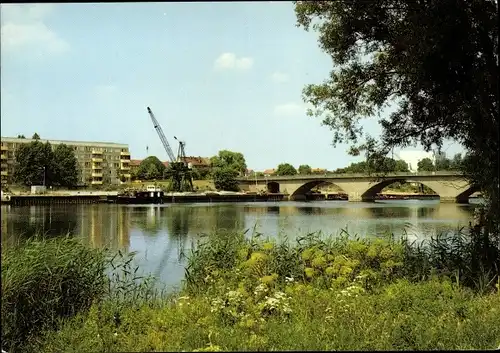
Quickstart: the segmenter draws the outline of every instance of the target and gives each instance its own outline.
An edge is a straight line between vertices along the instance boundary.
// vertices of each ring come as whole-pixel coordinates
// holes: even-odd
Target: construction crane
[[[165,174],[170,180],[169,191],[179,192],[186,191],[192,191],[193,189],[191,167],[186,163],[185,146],[185,142],[179,140],[174,135],[174,137],[179,143],[178,153],[176,158],[164,134],[160,125],[151,109],[147,106],[147,110],[153,123],[154,127],[158,134],[166,152],[169,156],[170,162]]]

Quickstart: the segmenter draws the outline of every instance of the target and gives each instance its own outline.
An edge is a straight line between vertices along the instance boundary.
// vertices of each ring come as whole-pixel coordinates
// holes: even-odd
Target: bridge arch
[[[476,185],[471,185],[470,187],[461,193],[456,197],[457,202],[466,203],[468,203],[469,197],[476,192],[480,192],[481,191],[479,187]]]
[[[267,192],[270,193],[279,193],[280,191],[280,184],[278,182],[272,181],[267,183]]]
[[[392,184],[396,182],[407,183],[416,183],[421,184],[425,186],[431,190],[437,195],[439,194],[429,185],[424,182],[419,181],[415,181],[408,178],[392,178],[381,181],[376,184],[372,186],[361,195],[362,201],[367,201],[374,200],[377,194],[379,194],[383,189]]]
[[[313,180],[305,183],[296,189],[290,196],[292,200],[304,198],[306,193],[310,191],[314,188],[320,185],[324,184],[333,185],[335,186],[343,192],[345,192],[341,187],[336,184],[331,182],[328,180],[316,179],[318,180]]]

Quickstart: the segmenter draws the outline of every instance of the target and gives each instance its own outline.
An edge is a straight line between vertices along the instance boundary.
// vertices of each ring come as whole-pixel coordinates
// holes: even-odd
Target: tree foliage
[[[408,165],[405,161],[399,160],[395,160],[388,157],[376,158],[375,154],[370,160],[352,163],[348,167],[336,169],[335,173],[344,174],[342,173],[365,174],[378,173],[405,172],[409,172]]]
[[[39,134],[35,132],[32,137],[32,139],[37,140],[41,139],[40,138]]]
[[[498,8],[496,0],[453,0],[427,1],[379,0],[373,1],[351,0],[347,1],[302,1],[294,3],[298,24],[308,30],[311,25],[319,34],[319,47],[332,58],[334,69],[325,83],[308,85],[303,92],[305,101],[314,105],[309,114],[323,117],[323,123],[334,131],[333,144],[344,142],[351,144],[350,152],[385,155],[394,146],[406,147],[420,142],[426,149],[441,148],[444,139],[452,139],[463,145],[469,154],[468,163],[463,171],[473,184],[479,185],[490,201],[490,216],[494,218],[498,216],[499,177],[498,144],[499,140],[498,111]],[[379,141],[362,131],[362,119],[378,117],[383,131]],[[391,102],[395,110],[389,114],[380,114]]]
[[[138,179],[145,180],[161,179],[164,175],[166,167],[156,156],[150,156],[141,161],[137,171],[136,175]]]
[[[283,164],[279,164],[275,172],[275,175],[279,176],[288,175],[296,175],[297,173],[297,171],[294,166],[288,163],[281,163]]]
[[[213,173],[213,177],[214,185],[217,190],[234,191],[238,191],[239,187],[236,178],[238,176],[238,172],[234,169],[227,167],[215,167]]]
[[[430,158],[423,158],[422,160],[418,161],[417,165],[418,171],[435,171],[436,169],[433,162]]]
[[[461,153],[456,153],[452,159],[447,158],[445,153],[439,153],[436,157],[434,162],[429,158],[425,158],[419,161],[417,165],[419,171],[447,171],[445,170],[454,171],[459,171],[464,169],[464,163],[467,163],[468,156],[466,155],[463,159]]]
[[[245,159],[242,153],[225,150],[220,150],[218,155],[211,158],[212,175],[216,189],[219,190],[235,191],[239,190],[238,184],[236,179],[239,175],[243,175],[247,168]]]
[[[305,175],[313,174],[312,173],[312,168],[308,165],[300,165],[298,169],[298,174]]]
[[[53,152],[54,174],[57,184],[64,186],[72,186],[78,184],[78,164],[74,152],[72,148],[64,144],[60,144],[55,147]]]
[[[16,166],[14,176],[15,181],[28,186],[45,184],[47,186],[73,186],[77,184],[78,178],[78,169],[76,158],[73,150],[69,147],[62,144],[57,146],[53,149],[49,142],[43,143],[37,140],[27,144],[22,144],[16,152]]]
[[[229,151],[230,150],[221,150],[218,154],[210,159],[212,168],[217,169],[215,168],[231,169],[235,171],[240,175],[244,174],[247,168],[245,159],[242,153]]]

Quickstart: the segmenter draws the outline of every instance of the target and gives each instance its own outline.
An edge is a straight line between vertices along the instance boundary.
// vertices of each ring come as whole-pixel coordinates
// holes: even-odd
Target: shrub
[[[372,288],[403,278],[416,282],[438,275],[452,279],[460,284],[483,292],[493,290],[499,277],[500,259],[498,249],[491,244],[487,247],[480,243],[481,239],[480,235],[473,233],[466,235],[460,232],[451,236],[439,236],[421,244],[410,243],[404,238],[397,240],[392,237],[355,239],[344,232],[340,237],[323,238],[318,234],[313,233],[297,239],[294,245],[287,240],[277,244],[272,241],[260,239],[260,233],[246,239],[243,234],[224,235],[220,234],[208,236],[192,251],[185,277],[190,290],[204,290],[216,281],[255,282],[261,277],[277,274],[277,283],[285,283],[287,278],[294,278],[305,283],[315,282],[316,286],[328,287],[333,286],[346,286],[356,280],[364,283],[366,289]]]
[[[2,248],[2,302],[1,306],[2,322],[2,344],[9,352],[24,351],[24,347],[37,340],[41,331],[56,329],[62,320],[86,311],[94,304],[99,305],[105,301],[109,310],[113,309],[111,316],[107,316],[106,319],[117,320],[121,310],[126,307],[130,308],[147,302],[149,305],[157,303],[157,292],[150,276],[144,278],[137,275],[138,268],[132,265],[133,253],[124,254],[120,251],[113,256],[107,251],[89,248],[78,239],[66,236],[57,238],[47,239],[36,237],[10,248]]]
[[[2,323],[2,341],[7,350],[14,350],[21,345],[25,340],[34,335],[42,328],[54,326],[58,318],[71,316],[80,311],[89,308],[95,299],[102,297],[104,293],[106,281],[105,266],[105,254],[101,251],[87,248],[77,240],[65,236],[65,238],[44,240],[40,238],[31,239],[21,246],[12,248],[2,249],[2,301],[1,305]]]

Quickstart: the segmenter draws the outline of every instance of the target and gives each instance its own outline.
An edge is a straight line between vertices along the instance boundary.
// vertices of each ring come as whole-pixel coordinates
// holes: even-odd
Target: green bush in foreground
[[[21,345],[26,339],[40,329],[46,326],[54,325],[56,318],[71,316],[82,310],[90,307],[94,299],[103,296],[105,285],[105,269],[104,254],[99,251],[89,249],[75,239],[68,238],[47,240],[37,238],[13,249],[2,250],[2,301],[1,305],[2,323],[2,345],[8,349]]]
[[[25,351],[24,346],[37,338],[41,331],[56,329],[61,319],[69,318],[88,309],[95,303],[99,303],[105,300],[113,302],[118,308],[127,306],[132,301],[147,300],[151,298],[151,284],[147,279],[141,283],[136,283],[140,277],[135,276],[135,271],[131,265],[131,257],[119,253],[112,257],[105,251],[88,248],[77,239],[66,236],[61,238],[45,239],[41,237],[36,237],[14,247],[2,248],[2,294],[1,312],[2,334],[2,347],[10,352]]]
[[[432,251],[411,250],[404,241],[331,239],[323,240],[312,235],[299,240],[296,246],[234,235],[223,234],[207,237],[191,254],[186,272],[185,288],[180,294],[161,300],[128,301],[125,305],[114,296],[92,305],[91,309],[61,322],[59,330],[46,330],[38,343],[33,342],[29,350],[44,352],[66,351],[83,352],[205,350],[354,350],[377,349],[387,350],[434,349],[491,349],[500,346],[500,295],[493,290],[477,292],[462,286],[456,278],[450,279],[451,264],[418,278],[427,267],[415,270],[421,258],[426,258],[426,263],[434,264],[433,257],[427,257]],[[411,257],[412,251],[419,251],[420,257]]]

